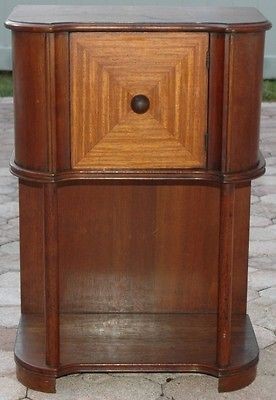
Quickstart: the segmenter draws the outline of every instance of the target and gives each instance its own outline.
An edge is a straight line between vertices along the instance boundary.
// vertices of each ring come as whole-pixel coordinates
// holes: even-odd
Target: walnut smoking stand
[[[29,388],[54,393],[56,378],[66,374],[89,371],[176,371],[205,373],[218,377],[219,392],[242,388],[254,380],[258,358],[258,347],[250,320],[246,313],[250,192],[250,181],[264,173],[265,165],[259,150],[259,130],[264,38],[270,24],[257,10],[249,8],[211,8],[18,6],[5,23],[13,32],[15,131],[15,153],[10,169],[19,178],[22,312],[15,348],[18,379]]]

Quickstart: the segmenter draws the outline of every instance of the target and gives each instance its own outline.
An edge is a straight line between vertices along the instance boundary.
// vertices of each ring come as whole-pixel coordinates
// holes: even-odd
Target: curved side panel
[[[259,136],[261,101],[262,90],[264,41],[265,33],[263,32],[243,34],[241,33],[230,35],[227,49],[228,67],[228,79],[226,82],[224,90],[225,96],[225,109],[223,135],[224,144],[223,159],[223,172],[231,172],[244,171],[256,166],[258,162]]]
[[[47,150],[48,146],[47,139],[47,131],[46,78],[46,35],[42,33],[32,33],[18,32],[13,34],[13,66],[14,88],[15,128],[15,157],[16,163],[22,167],[43,171],[47,171]]]

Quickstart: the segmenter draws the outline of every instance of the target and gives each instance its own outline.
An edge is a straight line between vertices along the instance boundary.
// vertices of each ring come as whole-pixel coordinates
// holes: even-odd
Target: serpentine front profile
[[[259,151],[259,127],[265,30],[271,25],[257,10],[249,8],[221,8],[18,6],[5,23],[13,32],[15,131],[15,153],[10,170],[19,178],[22,312],[15,349],[18,379],[29,388],[54,393],[56,378],[69,373],[92,371],[176,371],[208,373],[218,378],[220,392],[242,388],[254,380],[258,358],[258,345],[246,310],[250,189],[251,180],[264,173],[265,163]]]

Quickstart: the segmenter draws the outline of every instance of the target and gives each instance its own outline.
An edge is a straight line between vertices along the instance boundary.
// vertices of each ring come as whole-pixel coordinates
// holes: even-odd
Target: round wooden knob
[[[150,106],[150,102],[147,96],[140,94],[138,94],[133,97],[131,101],[131,107],[134,112],[138,114],[142,114],[148,111],[148,110]]]

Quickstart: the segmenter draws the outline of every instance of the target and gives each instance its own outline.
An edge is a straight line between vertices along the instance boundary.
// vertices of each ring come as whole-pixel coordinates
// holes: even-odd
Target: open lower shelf
[[[43,315],[22,315],[18,332],[15,350],[16,360],[23,367],[34,371],[48,373],[52,372],[57,376],[75,372],[88,371],[188,371],[204,372],[217,376],[232,374],[257,362],[258,356],[258,347],[249,317],[245,316],[234,316],[232,324],[232,340],[231,363],[226,369],[219,369],[216,363],[216,352],[217,326],[215,314],[60,314],[60,367],[54,370],[48,367],[45,362],[45,329]]]

